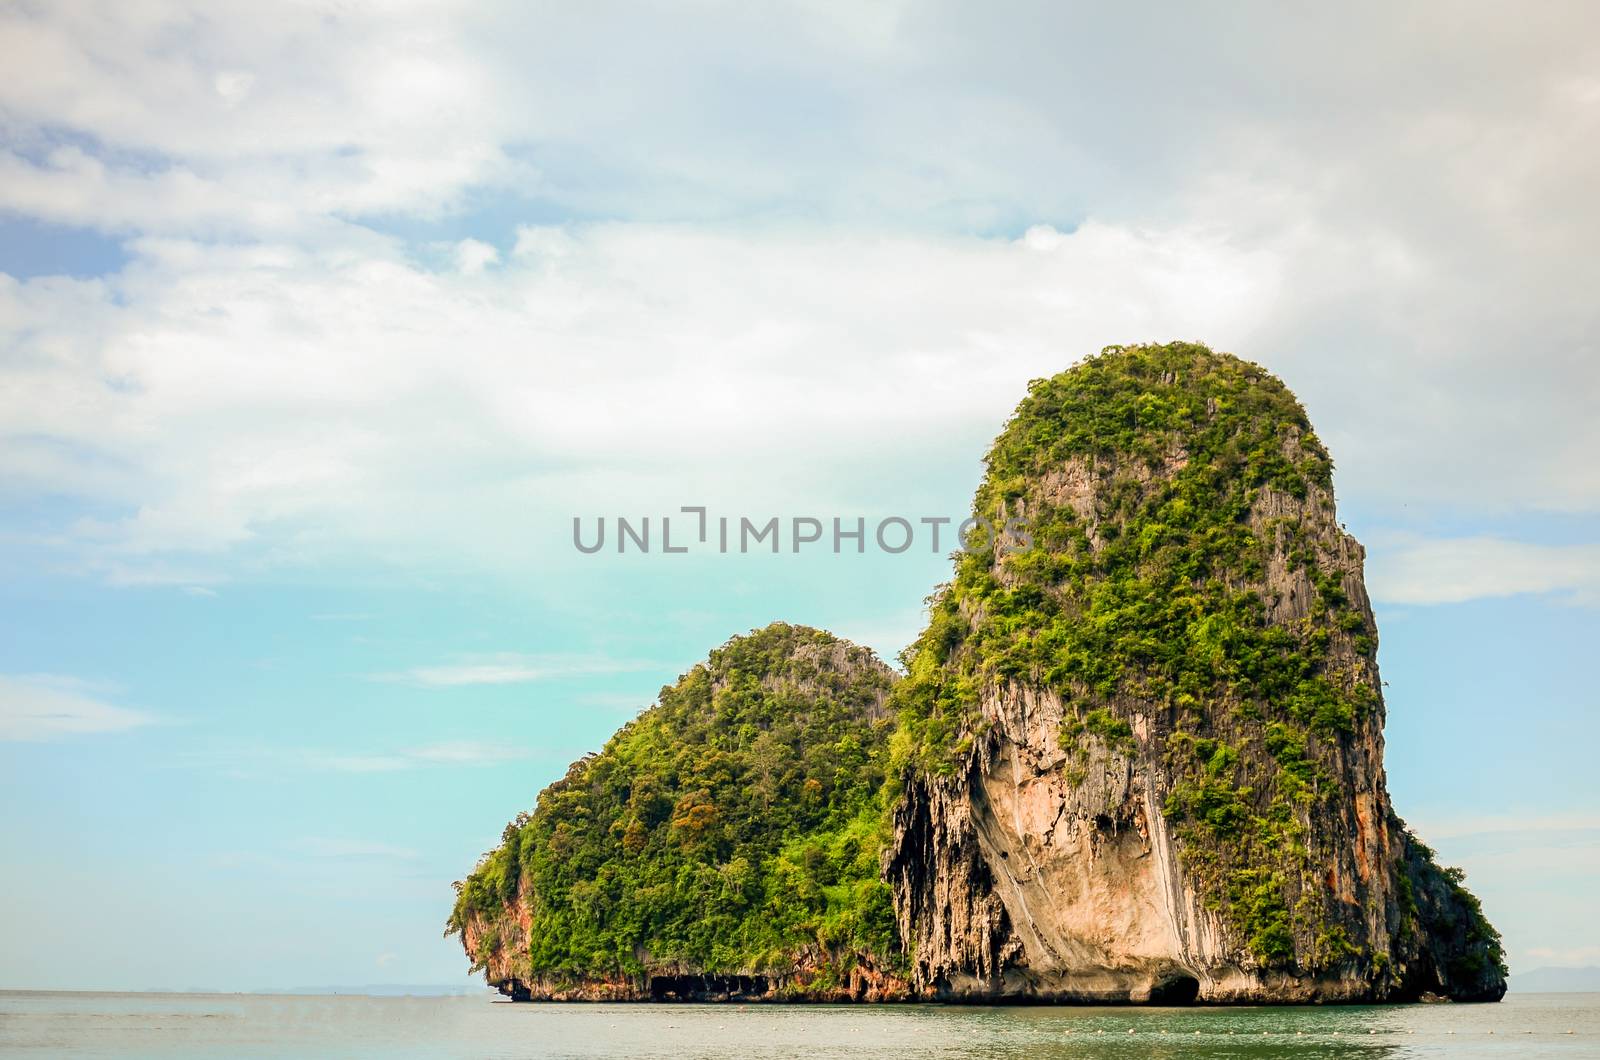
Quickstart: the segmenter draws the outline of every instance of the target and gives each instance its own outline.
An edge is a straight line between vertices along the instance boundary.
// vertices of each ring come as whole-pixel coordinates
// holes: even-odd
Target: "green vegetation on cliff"
[[[1312,486],[1328,487],[1332,466],[1297,401],[1280,382],[1257,366],[1189,344],[1113,349],[1053,378],[1038,380],[992,447],[973,511],[991,518],[1023,514],[1033,546],[998,557],[993,550],[959,555],[953,581],[932,599],[930,625],[909,654],[913,679],[903,695],[927,765],[940,769],[946,746],[940,737],[964,725],[979,682],[1025,680],[1095,704],[1128,696],[1198,714],[1207,701],[1284,704],[1282,745],[1287,752],[1305,730],[1342,731],[1373,704],[1369,688],[1328,672],[1329,630],[1366,625],[1364,615],[1349,608],[1336,573],[1324,573],[1291,524],[1252,526],[1251,510],[1265,487],[1303,501]],[[1274,548],[1319,581],[1319,605],[1294,629],[1269,622],[1266,602],[1254,589]],[[1091,512],[1074,509],[1064,469],[1080,473]]]
[[[1032,539],[1027,548],[959,554],[952,580],[930,599],[930,625],[905,656],[910,678],[897,690],[896,765],[949,774],[984,728],[974,711],[982,689],[1013,683],[1050,689],[1070,706],[1062,745],[1080,761],[1095,747],[1160,760],[1170,781],[1165,807],[1211,905],[1232,924],[1249,953],[1262,965],[1316,968],[1359,958],[1338,933],[1326,930],[1329,897],[1309,821],[1311,804],[1341,800],[1334,758],[1380,707],[1375,666],[1376,634],[1342,564],[1342,537],[1332,520],[1331,460],[1290,390],[1261,367],[1192,343],[1112,348],[1053,378],[1037,381],[991,448],[973,512],[1000,525],[1010,517],[1024,518]],[[1133,736],[1136,717],[1148,733],[1141,745]]]
[[[593,755],[582,758],[540,796],[535,811],[507,827],[502,842],[460,886],[449,929],[464,932],[475,916],[485,925],[476,959],[482,967],[506,941],[495,926],[521,898],[532,918],[525,951],[506,962],[525,980],[637,979],[654,969],[699,973],[784,974],[805,954],[814,977],[837,975],[862,954],[887,967],[896,954],[890,888],[879,877],[888,714],[884,704],[894,675],[868,651],[814,629],[775,624],[717,649]]]

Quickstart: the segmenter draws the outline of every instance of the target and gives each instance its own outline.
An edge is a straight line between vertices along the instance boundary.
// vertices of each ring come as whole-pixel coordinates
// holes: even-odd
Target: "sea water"
[[[0,1054],[13,1056],[136,1057],[362,1057],[785,1058],[855,1056],[932,1058],[1271,1057],[1600,1057],[1600,994],[1512,994],[1499,1004],[1465,1005],[1210,1008],[746,1005],[512,1004],[481,997],[402,997],[40,992],[0,992]]]

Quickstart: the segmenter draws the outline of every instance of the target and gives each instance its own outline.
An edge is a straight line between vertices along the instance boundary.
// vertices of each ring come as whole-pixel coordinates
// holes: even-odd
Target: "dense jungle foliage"
[[[885,702],[894,674],[870,653],[819,630],[778,624],[730,641],[661,694],[659,702],[620,730],[598,754],[583,758],[540,795],[536,810],[507,827],[502,843],[460,887],[448,928],[459,932],[476,913],[493,921],[522,891],[532,915],[529,972],[549,978],[642,976],[652,969],[682,967],[698,972],[783,973],[806,951],[825,975],[842,973],[861,954],[890,967],[896,956],[890,889],[879,877],[887,734],[892,723]]]

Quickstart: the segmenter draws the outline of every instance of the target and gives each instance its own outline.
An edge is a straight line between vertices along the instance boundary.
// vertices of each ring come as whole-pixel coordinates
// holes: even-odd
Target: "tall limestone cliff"
[[[470,959],[498,989],[512,998],[577,1000],[886,999],[905,996],[889,888],[880,876],[887,741],[892,722],[887,700],[894,674],[870,652],[821,631],[778,623],[727,643],[673,685],[651,706],[539,796],[535,810],[507,826],[501,843],[460,886],[447,931],[459,934]]]
[[[997,526],[1016,518],[1028,529],[958,558],[953,580],[931,599],[929,627],[907,653],[894,751],[906,778],[885,860],[914,989],[924,997],[967,1000],[1339,1001],[1409,999],[1431,994],[1462,1000],[1498,1000],[1506,986],[1499,939],[1454,871],[1442,870],[1391,809],[1382,765],[1384,705],[1376,661],[1377,633],[1362,578],[1363,550],[1336,519],[1329,458],[1290,391],[1260,367],[1193,344],[1112,348],[1053,379],[1037,381],[993,446],[973,510]]]

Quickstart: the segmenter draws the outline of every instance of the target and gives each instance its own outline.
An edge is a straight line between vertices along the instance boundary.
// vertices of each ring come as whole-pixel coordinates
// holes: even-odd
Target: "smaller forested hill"
[[[447,930],[461,935],[470,957],[503,992],[520,997],[634,998],[652,996],[877,996],[895,992],[895,932],[890,889],[879,877],[885,830],[881,800],[890,717],[884,703],[895,675],[870,652],[819,630],[778,623],[727,643],[660,695],[660,700],[540,794],[536,809],[507,826],[502,842],[460,886]]]

